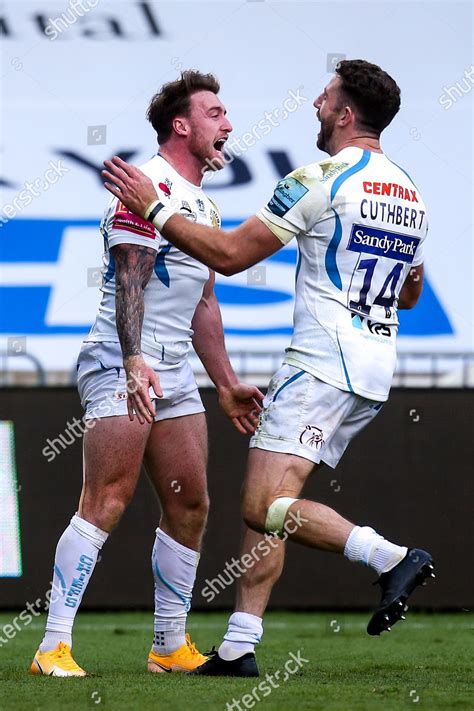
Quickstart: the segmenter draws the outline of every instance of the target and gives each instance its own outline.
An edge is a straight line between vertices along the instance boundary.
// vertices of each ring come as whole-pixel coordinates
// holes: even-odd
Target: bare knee
[[[185,502],[181,510],[178,514],[178,521],[181,516],[181,520],[189,531],[194,531],[196,535],[202,533],[206,525],[209,511],[209,498],[207,494],[202,494],[200,497],[194,498],[190,501]]]
[[[184,545],[193,548],[199,547],[206,526],[209,509],[209,496],[204,492],[179,498],[179,492],[176,492],[176,497],[170,501],[162,502],[162,521],[160,525],[164,526],[169,534],[176,540]]]
[[[252,495],[251,492],[245,491],[244,490],[242,500],[242,516],[246,525],[252,530],[262,533],[265,533],[266,513],[273,497],[260,496]]]
[[[117,526],[124,512],[131,500],[133,495],[133,491],[122,490],[118,491],[113,487],[104,487],[100,492],[96,492],[92,495],[86,493],[83,498],[80,512],[82,517],[102,530],[110,532]]]
[[[250,450],[254,453],[247,474],[247,478],[242,490],[242,516],[248,527],[257,532],[266,532],[268,524],[268,515],[270,507],[278,500],[295,500],[299,495],[309,473],[314,467],[313,463],[291,455],[276,454],[257,450]]]

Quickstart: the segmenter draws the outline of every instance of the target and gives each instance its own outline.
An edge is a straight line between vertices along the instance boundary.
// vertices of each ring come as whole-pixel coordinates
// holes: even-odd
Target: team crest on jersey
[[[276,187],[273,196],[267,206],[270,211],[277,216],[282,217],[308,192],[308,188],[294,177],[287,177],[280,181]]]
[[[301,444],[311,447],[317,450],[320,450],[324,444],[323,432],[322,429],[312,425],[307,425],[303,431],[300,436],[299,440]]]
[[[217,229],[221,227],[220,217],[217,211],[212,208],[211,208],[210,212],[210,216],[212,225],[213,228]]]
[[[155,229],[152,223],[145,220],[141,217],[133,213],[122,203],[118,202],[112,222],[112,229],[128,231],[151,239],[155,239]]]

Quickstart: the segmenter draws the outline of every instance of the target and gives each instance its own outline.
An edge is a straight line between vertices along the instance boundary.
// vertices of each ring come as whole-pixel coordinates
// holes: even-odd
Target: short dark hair
[[[342,83],[342,92],[349,104],[353,105],[359,125],[374,132],[378,136],[388,126],[400,108],[400,89],[392,77],[379,66],[363,60],[343,60],[338,63],[335,70]]]
[[[167,83],[162,86],[159,92],[152,97],[147,112],[147,118],[157,133],[159,144],[167,141],[171,135],[173,119],[180,115],[188,115],[190,104],[190,96],[199,91],[206,90],[218,94],[220,87],[218,79],[212,73],[204,74],[195,70],[187,70],[182,72],[179,79]]]

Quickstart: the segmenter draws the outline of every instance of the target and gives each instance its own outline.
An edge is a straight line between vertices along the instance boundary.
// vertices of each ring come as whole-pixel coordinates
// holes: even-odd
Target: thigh
[[[145,464],[148,475],[159,497],[163,509],[178,506],[191,506],[207,499],[207,486],[206,477],[208,449],[206,418],[203,412],[159,421],[153,423],[145,452]]]
[[[127,505],[134,493],[139,475],[144,452],[151,425],[147,423],[141,425],[136,418],[132,423],[126,416],[114,416],[87,422],[87,430],[84,436],[84,479],[79,512],[87,518],[92,515],[94,519],[107,517],[105,510],[117,508],[118,512]],[[111,514],[113,519],[117,516]]]

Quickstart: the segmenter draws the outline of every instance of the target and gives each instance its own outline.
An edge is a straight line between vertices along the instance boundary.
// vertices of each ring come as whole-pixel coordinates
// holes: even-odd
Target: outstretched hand
[[[106,169],[101,172],[102,176],[105,180],[104,185],[108,191],[118,198],[125,206],[135,214],[144,217],[147,207],[153,202],[159,199],[153,183],[149,177],[144,174],[141,170],[127,163],[117,156],[115,156],[110,160],[103,161]]]
[[[232,421],[237,430],[243,434],[253,434],[257,426],[260,413],[262,409],[263,393],[255,386],[239,382],[227,388],[221,388],[219,391],[219,403],[226,414]]]

